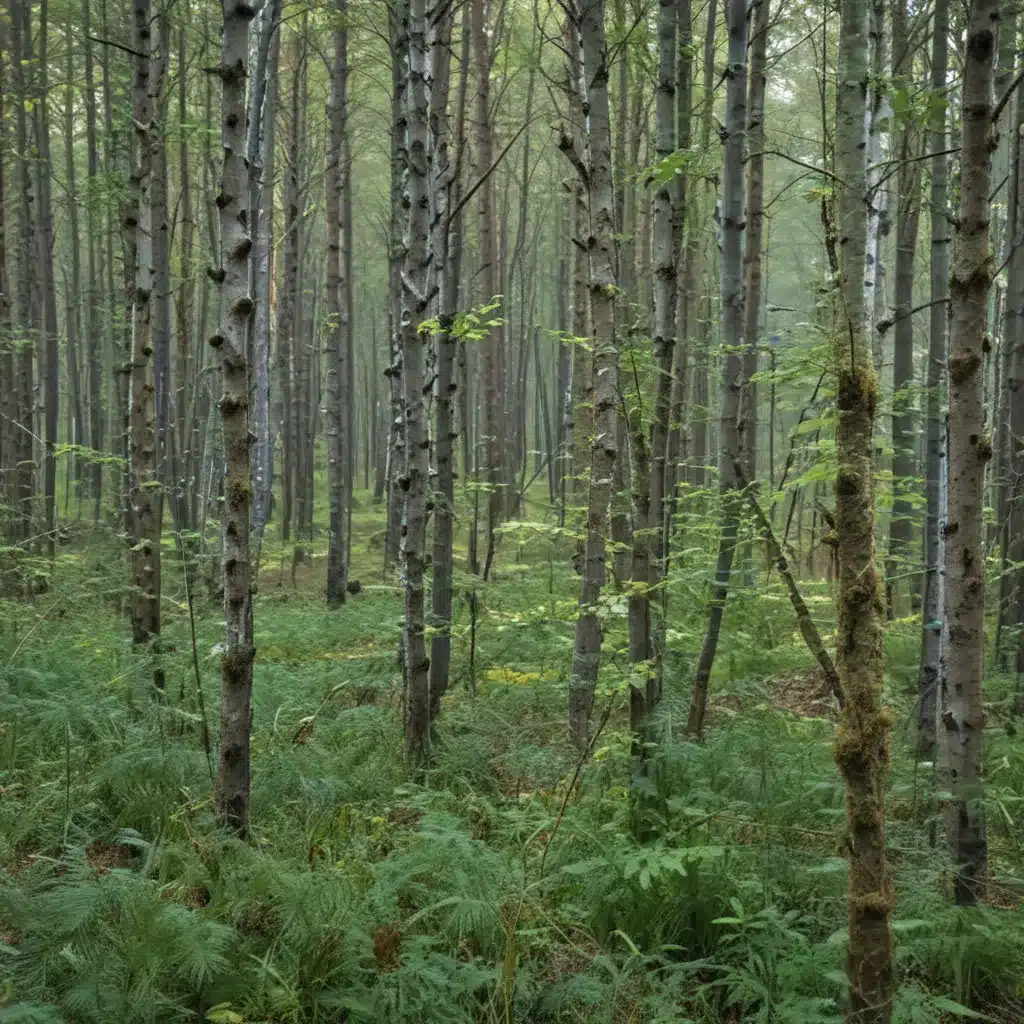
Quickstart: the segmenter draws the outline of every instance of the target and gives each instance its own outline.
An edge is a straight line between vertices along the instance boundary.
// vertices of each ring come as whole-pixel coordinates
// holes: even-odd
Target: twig
[[[559,829],[570,797],[576,786],[583,767],[589,758],[596,741],[605,727],[616,704],[617,693],[613,692],[610,700],[604,711],[598,726],[578,762],[571,781],[564,796],[554,825],[546,840],[539,869],[539,875],[543,876],[547,856],[553,840]]]
[[[85,38],[92,42],[115,48],[141,59],[149,59],[150,55],[142,53],[118,41],[105,39],[89,35]]]

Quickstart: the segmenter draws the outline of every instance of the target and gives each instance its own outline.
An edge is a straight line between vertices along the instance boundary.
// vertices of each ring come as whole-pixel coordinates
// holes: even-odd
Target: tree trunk
[[[493,144],[490,114],[490,42],[486,0],[471,0],[472,59],[476,88],[472,117],[475,142],[476,178],[488,176],[478,190],[477,236],[479,265],[477,275],[481,297],[490,303],[501,291],[498,261],[495,180],[489,170],[493,161]],[[503,503],[501,485],[512,482],[504,479],[504,439],[506,432],[502,370],[502,331],[492,327],[480,344],[480,373],[483,379],[483,403],[484,461],[488,490],[486,552],[483,572],[486,579],[494,556],[495,530],[500,522]]]
[[[402,278],[402,302],[401,325],[405,414],[406,470],[403,482],[406,496],[401,558],[404,577],[405,614],[403,640],[406,676],[406,751],[414,766],[422,766],[429,754],[429,665],[425,645],[425,598],[424,575],[427,499],[429,481],[427,416],[424,399],[424,367],[427,342],[419,329],[427,313],[430,257],[428,241],[429,231],[428,91],[427,84],[426,0],[410,0],[408,30],[409,43],[407,100],[408,166],[408,216],[407,241]]]
[[[217,72],[222,84],[221,138],[224,155],[217,205],[220,212],[221,261],[218,274],[221,320],[211,343],[222,359],[224,391],[220,401],[225,461],[224,499],[222,517],[224,607],[226,636],[221,661],[221,721],[218,770],[215,788],[217,814],[223,824],[244,838],[248,832],[249,813],[252,668],[255,655],[250,577],[250,510],[252,495],[248,421],[249,390],[247,353],[254,306],[249,289],[249,257],[252,245],[249,229],[249,183],[246,162],[246,89],[248,58],[248,24],[254,13],[249,6],[224,0],[220,63]]]
[[[743,284],[744,132],[746,127],[747,49],[747,20],[744,0],[725,0],[729,42],[721,208],[721,333],[723,350],[722,409],[720,425],[719,479],[722,508],[722,525],[708,620],[694,680],[686,731],[699,737],[703,732],[708,688],[715,658],[732,573],[742,497],[737,489],[735,463],[745,464],[745,440],[742,419],[746,380],[743,350],[744,307]]]
[[[893,449],[893,504],[890,522],[887,568],[887,604],[891,616],[899,614],[894,599],[899,588],[893,585],[893,578],[908,571],[913,532],[914,508],[910,500],[916,474],[915,455],[916,427],[911,389],[914,381],[913,337],[914,276],[920,208],[921,172],[922,162],[917,159],[917,132],[911,123],[897,132],[894,144],[894,157],[901,162],[897,175],[896,252],[893,315],[894,320],[892,445]],[[893,7],[893,71],[897,87],[908,89],[912,86],[913,52],[910,48],[906,0],[896,0]]]
[[[330,508],[327,577],[327,602],[331,608],[345,603],[348,578],[347,517],[351,494],[347,493],[348,463],[352,441],[349,435],[349,405],[353,397],[349,390],[348,344],[349,316],[342,253],[344,226],[342,219],[342,196],[349,186],[344,160],[348,113],[347,104],[348,60],[347,0],[338,0],[338,22],[333,33],[334,53],[330,87],[329,118],[329,138],[326,156],[327,170],[325,185],[325,226],[327,250],[328,381],[327,392],[328,473]]]
[[[130,181],[131,197],[126,218],[126,230],[134,233],[136,252],[130,368],[130,446],[132,549],[134,588],[132,603],[133,642],[137,645],[149,645],[153,658],[153,680],[159,691],[165,683],[157,654],[161,627],[161,555],[160,550],[161,508],[152,335],[153,296],[153,215],[152,192],[155,105],[157,100],[152,73],[152,13],[150,0],[133,0],[133,47],[136,52],[132,97],[136,149],[135,162]]]
[[[944,526],[944,636],[940,663],[939,758],[942,786],[953,794],[944,807],[947,836],[956,869],[956,902],[974,903],[988,867],[982,785],[984,617],[985,574],[982,529],[984,471],[992,449],[985,432],[982,375],[988,293],[993,273],[989,243],[993,73],[999,13],[997,0],[972,0],[968,25],[962,99],[962,175],[950,290],[952,300],[947,375],[949,394],[948,509]]]
[[[433,567],[431,610],[436,631],[431,640],[429,679],[431,720],[436,716],[449,683],[452,606],[454,503],[454,442],[457,436],[454,418],[456,336],[453,331],[453,317],[458,310],[463,238],[463,219],[460,211],[449,226],[449,212],[461,193],[460,179],[468,93],[468,68],[469,56],[468,9],[464,7],[462,50],[455,128],[456,154],[453,162],[449,155],[449,130],[446,110],[449,88],[449,57],[453,12],[445,9],[436,19],[431,47],[434,77],[430,100],[430,110],[434,203],[434,262],[439,265],[439,287],[440,333],[437,337],[435,423],[436,496],[434,500]]]
[[[949,279],[949,219],[946,194],[948,175],[946,104],[934,104],[929,121],[929,151],[936,154],[931,161],[930,214],[930,317],[928,354],[925,378],[926,462],[925,480],[926,506],[924,555],[925,570],[922,614],[922,648],[919,679],[918,727],[919,731],[918,751],[922,758],[933,759],[934,752],[942,609],[940,571],[940,482],[943,462],[944,434],[941,387],[947,352],[947,302]],[[931,84],[937,94],[945,88],[948,65],[949,0],[936,0],[933,18]]]
[[[881,706],[884,660],[882,641],[883,593],[875,562],[874,529],[875,524],[873,427],[878,391],[866,321],[864,275],[869,211],[866,190],[866,105],[868,89],[868,10],[861,0],[842,0],[839,48],[839,83],[836,140],[836,172],[838,176],[838,223],[842,311],[834,349],[838,416],[837,429],[836,525],[840,570],[837,610],[837,666],[846,703],[836,741],[836,760],[845,782],[849,857],[848,904],[848,976],[851,984],[848,1020],[857,1024],[888,1024],[892,1010],[892,941],[890,923],[893,893],[887,865],[884,831],[884,786],[888,763],[889,718]]]
[[[272,0],[261,9],[256,51],[257,64],[250,104],[247,147],[249,166],[250,209],[255,213],[254,246],[251,262],[252,289],[255,306],[253,329],[255,452],[253,460],[253,503],[252,508],[254,547],[252,554],[254,574],[258,572],[263,536],[272,511],[273,461],[273,429],[270,388],[272,255],[274,246],[274,178],[280,32],[281,0]]]
[[[593,324],[590,338],[594,354],[593,433],[585,549],[569,689],[569,736],[580,751],[589,743],[589,716],[595,691],[600,660],[602,629],[597,605],[606,577],[605,548],[612,480],[617,453],[618,354],[614,324],[615,254],[613,194],[608,89],[608,57],[604,22],[605,0],[583,0],[579,27],[581,36],[589,120],[589,161],[576,154],[577,165],[585,171],[588,196],[589,226],[586,242],[589,255],[589,298]]]
[[[389,249],[389,312],[390,364],[386,372],[390,386],[390,423],[387,464],[388,504],[384,565],[386,570],[398,561],[405,499],[404,482],[407,452],[404,401],[402,325],[402,291],[401,278],[405,256],[404,176],[408,160],[406,95],[409,84],[404,67],[408,57],[408,0],[400,0],[389,12],[388,17],[392,80],[392,107]]]

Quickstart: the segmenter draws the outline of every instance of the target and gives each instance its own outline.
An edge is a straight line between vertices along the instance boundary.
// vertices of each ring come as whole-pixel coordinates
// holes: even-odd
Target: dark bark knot
[[[973,350],[949,357],[948,370],[951,382],[956,385],[962,385],[968,381],[980,367],[982,363],[982,356]]]
[[[990,28],[986,28],[969,35],[967,47],[969,58],[979,62],[985,62],[990,58],[994,48],[995,42],[994,31]]]

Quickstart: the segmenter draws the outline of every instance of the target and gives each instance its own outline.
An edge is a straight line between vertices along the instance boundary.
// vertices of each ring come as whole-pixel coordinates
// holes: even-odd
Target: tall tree
[[[721,533],[707,624],[695,674],[687,726],[688,732],[699,736],[703,730],[708,688],[717,649],[730,583],[738,533],[742,497],[738,490],[735,465],[745,463],[745,433],[742,417],[746,384],[743,345],[744,309],[743,282],[744,152],[747,92],[747,21],[745,0],[727,0],[725,8],[729,39],[722,181],[721,222],[722,250],[720,264],[721,311],[720,319],[723,354],[722,396],[719,435],[719,482],[721,497]]]
[[[926,511],[924,547],[925,571],[922,610],[922,648],[919,679],[919,752],[929,759],[934,752],[942,609],[940,570],[940,487],[944,442],[941,387],[947,352],[947,303],[949,283],[949,223],[947,195],[948,165],[946,128],[949,16],[949,0],[936,0],[933,16],[931,63],[931,84],[938,102],[933,103],[929,119],[929,150],[931,154],[930,217],[930,321],[925,387],[926,454],[925,479]]]
[[[222,524],[225,641],[221,661],[221,720],[218,769],[215,788],[217,813],[223,824],[241,836],[248,834],[249,818],[252,667],[255,656],[250,571],[250,511],[252,496],[248,414],[249,404],[248,356],[253,304],[249,289],[249,258],[252,247],[249,212],[249,183],[246,165],[246,86],[249,54],[248,28],[254,9],[235,0],[222,0],[223,19],[220,62],[216,70],[222,85],[221,116],[222,167],[216,204],[220,212],[220,265],[215,273],[219,288],[221,320],[210,343],[221,358],[224,390],[220,400],[225,466]]]
[[[130,513],[133,577],[132,619],[133,639],[137,645],[149,645],[156,656],[161,628],[161,508],[152,330],[154,276],[153,271],[153,204],[152,197],[154,117],[157,98],[152,73],[152,9],[150,0],[134,0],[133,11],[134,77],[132,87],[132,117],[135,135],[135,161],[130,180],[130,201],[126,209],[126,231],[133,235],[135,257],[130,364]],[[165,678],[158,657],[154,657],[154,685],[162,690]]]
[[[483,300],[489,302],[500,293],[495,182],[492,172],[493,146],[490,101],[491,55],[487,0],[471,0],[472,60],[476,86],[472,115],[477,179],[482,181],[477,191],[478,201],[477,214],[478,286]],[[484,458],[488,490],[486,544],[484,575],[488,574],[494,555],[495,531],[500,522],[503,504],[502,485],[508,483],[504,478],[504,439],[505,435],[502,330],[491,327],[481,345],[480,372],[483,386],[482,405],[483,412]]]
[[[956,868],[956,902],[974,903],[988,863],[981,772],[982,766],[985,573],[982,528],[984,473],[992,448],[986,433],[983,398],[983,370],[988,294],[993,272],[989,242],[993,83],[999,13],[998,0],[972,0],[968,20],[962,95],[962,173],[950,284],[951,312],[947,373],[949,394],[947,515],[944,527],[944,633],[940,664],[939,745],[940,774],[951,795],[943,807],[947,836]]]
[[[405,505],[401,550],[404,579],[405,624],[403,638],[406,680],[406,750],[411,761],[419,766],[429,754],[429,665],[425,643],[425,595],[424,576],[428,475],[428,426],[424,397],[426,336],[419,331],[429,305],[429,106],[427,78],[426,0],[410,0],[408,20],[407,108],[408,158],[408,221],[402,287],[401,334],[402,338],[406,452]]]
[[[593,419],[585,548],[569,687],[568,721],[570,737],[579,749],[585,749],[589,743],[588,726],[600,662],[602,629],[598,605],[606,574],[606,540],[614,465],[617,456],[618,351],[614,315],[616,281],[611,140],[608,89],[609,74],[604,0],[584,0],[575,14],[582,46],[582,61],[585,73],[588,126],[588,160],[574,151],[572,137],[563,136],[561,146],[571,152],[575,165],[583,174],[587,189],[589,230],[586,239],[589,269],[589,293],[592,324],[590,336],[594,362]]]
[[[348,491],[348,460],[353,439],[349,435],[349,405],[354,397],[349,391],[348,341],[349,319],[346,282],[342,255],[344,228],[342,220],[343,196],[348,186],[344,155],[347,127],[348,47],[347,0],[340,0],[337,13],[338,21],[333,31],[333,64],[331,69],[328,146],[326,151],[325,218],[327,257],[328,374],[327,383],[328,461],[330,511],[327,577],[327,601],[330,606],[344,604],[348,579],[347,515],[351,496]]]
[[[873,429],[878,390],[867,326],[864,279],[870,200],[867,191],[868,8],[860,0],[841,0],[838,105],[835,140],[837,184],[841,314],[835,331],[834,360],[838,416],[836,431],[836,525],[840,572],[837,605],[837,666],[845,702],[836,743],[836,760],[844,779],[849,850],[848,899],[848,976],[851,984],[848,1020],[857,1024],[887,1024],[891,1017],[893,996],[891,914],[893,891],[887,863],[884,830],[884,786],[888,763],[889,718],[881,705],[884,662],[882,639],[884,600],[875,557],[874,530],[875,525]]]

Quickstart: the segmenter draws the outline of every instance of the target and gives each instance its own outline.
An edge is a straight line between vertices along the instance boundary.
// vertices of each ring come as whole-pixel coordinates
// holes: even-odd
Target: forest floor
[[[490,583],[476,586],[477,622],[469,623],[471,577],[458,568],[452,678],[426,777],[410,778],[402,756],[401,679],[396,653],[402,614],[399,580],[381,575],[383,513],[361,493],[355,519],[352,574],[362,589],[337,612],[324,607],[323,537],[292,575],[292,549],[268,535],[256,603],[251,843],[228,838],[214,828],[204,718],[215,740],[222,617],[200,580],[195,583],[196,659],[179,554],[169,534],[164,543],[165,700],[150,699],[145,660],[132,650],[122,609],[124,565],[112,536],[76,530],[34,601],[0,603],[0,1022],[222,1022],[492,1024],[519,1022],[824,1024],[841,1021],[846,910],[842,787],[831,756],[836,707],[822,692],[782,589],[761,571],[729,600],[704,743],[683,737],[691,668],[702,630],[709,547],[681,548],[670,581],[665,693],[647,773],[634,778],[626,716],[628,674],[623,593],[610,595],[595,721],[607,721],[573,787],[579,757],[565,742],[565,700],[577,582],[563,534],[544,522],[508,527]],[[1011,715],[1014,679],[992,676],[986,761],[992,885],[985,905],[952,907],[929,764],[914,764],[912,722],[920,628],[909,618],[888,628],[888,698],[894,714],[888,836],[896,893],[897,1024],[973,1019],[1018,1022],[1024,1019],[1024,753]],[[827,634],[832,613],[827,583],[806,584],[808,601]]]

